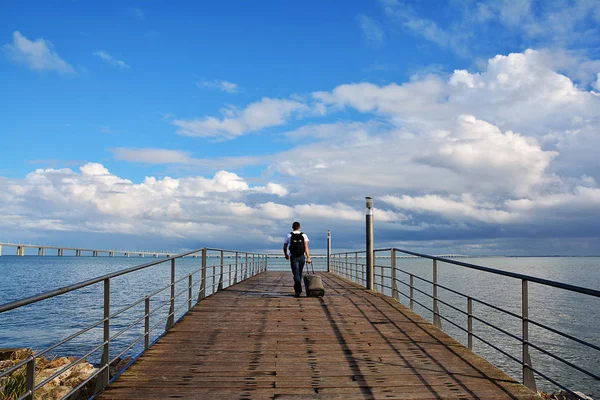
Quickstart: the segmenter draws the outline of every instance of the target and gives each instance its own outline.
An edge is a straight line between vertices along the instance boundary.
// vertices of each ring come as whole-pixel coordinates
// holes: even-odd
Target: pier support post
[[[366,197],[366,287],[369,291],[374,289],[374,248],[373,213],[373,201],[372,197]]]
[[[331,268],[330,263],[331,265],[331,232],[329,229],[327,232],[327,272],[331,272]]]
[[[2,245],[0,245],[0,256],[2,256]]]
[[[45,256],[45,248],[42,247],[41,252],[41,256]]]

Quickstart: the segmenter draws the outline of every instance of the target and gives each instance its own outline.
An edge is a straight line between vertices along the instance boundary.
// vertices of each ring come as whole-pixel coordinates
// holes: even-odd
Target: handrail
[[[599,375],[557,355],[543,348],[541,344],[535,344],[529,337],[529,323],[594,350],[600,350],[598,346],[530,319],[528,309],[528,282],[599,298],[600,291],[593,289],[523,274],[510,272],[452,259],[441,256],[430,255],[392,247],[372,250],[378,259],[390,258],[390,265],[374,264],[369,272],[365,263],[359,263],[358,252],[340,252],[331,254],[331,272],[349,280],[362,283],[365,275],[370,274],[374,277],[373,289],[393,298],[400,302],[400,296],[409,300],[411,310],[415,303],[433,315],[433,324],[441,329],[441,320],[468,334],[468,348],[472,349],[473,337],[522,366],[523,372],[523,383],[531,389],[535,389],[534,374],[561,388],[577,398],[583,398],[576,393],[533,367],[529,353],[530,347],[589,377],[598,380]],[[445,263],[483,272],[509,277],[521,281],[522,288],[521,299],[521,315],[438,283],[438,263]],[[473,320],[519,342],[522,347],[522,359],[518,359],[485,338],[473,332]],[[473,313],[473,302],[503,313],[509,317],[515,317],[522,322],[522,336],[513,333]],[[416,258],[433,260],[433,279],[428,279],[397,267],[397,258],[407,258],[400,253]],[[442,289],[450,293],[461,296],[466,301],[467,311],[439,298],[438,289]],[[451,318],[467,317],[467,329],[461,326],[446,316],[440,314],[438,303],[454,313]],[[417,280],[432,287],[432,294],[414,285]],[[415,294],[428,298],[434,305],[427,306],[415,298]],[[390,252],[389,256],[380,256],[380,252]],[[405,293],[406,289],[400,291],[399,286],[409,289],[409,294]],[[398,273],[405,274],[402,279],[397,278]]]
[[[34,353],[15,365],[0,372],[0,378],[9,374],[26,365],[27,371],[27,384],[26,391],[20,398],[32,400],[36,390],[48,383],[56,374],[35,385],[35,359],[97,327],[103,326],[104,331],[103,338],[93,349],[75,361],[63,366],[57,374],[61,374],[69,370],[89,356],[102,349],[102,357],[99,370],[87,378],[86,382],[97,376],[97,390],[102,390],[109,384],[108,365],[115,359],[109,360],[113,342],[125,345],[122,339],[116,340],[144,321],[144,333],[138,337],[124,349],[119,352],[120,357],[144,339],[144,346],[142,351],[133,358],[136,359],[155,342],[150,343],[151,332],[159,326],[163,326],[162,336],[174,326],[176,314],[181,318],[192,308],[193,300],[194,275],[201,274],[201,278],[194,283],[200,286],[197,302],[227,287],[266,271],[268,264],[267,254],[246,251],[205,248],[201,248],[117,271],[28,297],[0,305],[0,314],[65,294],[99,283],[104,283],[104,318],[99,321],[95,321],[88,326],[51,345],[43,351]],[[115,312],[111,313],[111,297],[110,288],[112,279],[164,263],[170,264],[170,283],[152,292],[150,287],[146,288],[150,293],[126,306],[122,306]],[[176,260],[197,253],[202,253],[202,267],[176,279]],[[111,335],[111,322],[142,303],[146,303],[143,315],[124,321],[124,326],[117,324],[119,329]],[[166,305],[170,305],[165,324],[162,311],[157,317],[159,321],[150,327],[150,317]],[[171,289],[167,299],[151,309],[150,302],[153,297],[161,294],[158,300],[163,300],[165,290]],[[209,252],[219,251],[220,264],[208,265],[207,258],[212,258]],[[236,253],[236,260],[225,265],[224,254]],[[65,396],[69,397],[83,386],[79,385]],[[176,291],[177,284],[185,284],[183,290]],[[212,275],[207,276],[206,271],[209,267],[213,269]],[[232,269],[235,265],[235,277],[232,282]],[[213,290],[208,290],[210,277]],[[182,304],[178,301],[188,293]],[[223,278],[228,275],[228,281]]]
[[[512,272],[491,268],[440,257],[423,254],[397,248],[393,248],[394,250],[413,255],[417,257],[430,259],[460,266],[481,271],[492,273],[513,278],[530,281],[536,283],[559,288],[596,297],[600,297],[600,291],[588,288],[567,284],[560,282]]]

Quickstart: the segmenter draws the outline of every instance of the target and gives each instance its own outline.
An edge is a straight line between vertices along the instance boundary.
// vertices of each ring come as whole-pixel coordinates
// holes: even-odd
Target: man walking
[[[295,221],[292,225],[292,232],[288,233],[285,239],[283,250],[286,259],[290,261],[291,269],[293,274],[294,282],[295,297],[299,297],[302,291],[302,273],[305,262],[311,263],[309,248],[309,240],[306,234],[300,231],[301,227],[299,222]]]

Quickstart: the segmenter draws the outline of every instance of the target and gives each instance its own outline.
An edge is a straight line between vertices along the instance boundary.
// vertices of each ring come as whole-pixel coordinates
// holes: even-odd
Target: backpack
[[[305,247],[304,236],[302,232],[296,233],[291,232],[291,236],[289,242],[289,247],[290,253],[292,257],[301,257],[305,252]]]

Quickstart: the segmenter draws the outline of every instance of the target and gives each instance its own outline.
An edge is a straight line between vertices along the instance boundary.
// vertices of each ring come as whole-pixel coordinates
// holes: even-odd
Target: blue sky
[[[186,248],[207,245],[276,249],[293,219],[299,219],[320,244],[330,228],[340,249],[361,247],[364,195],[376,196],[379,245],[482,254],[599,254],[600,172],[596,155],[600,145],[600,5],[595,1],[385,1],[224,2],[12,2],[1,7],[0,24],[0,239],[87,245]],[[253,234],[247,244],[232,242],[240,228]]]

